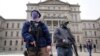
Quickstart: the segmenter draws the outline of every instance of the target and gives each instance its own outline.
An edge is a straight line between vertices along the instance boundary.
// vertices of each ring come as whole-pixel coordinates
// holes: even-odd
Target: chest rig
[[[36,27],[35,23],[36,24],[36,22],[32,21],[30,21],[30,30],[29,31],[32,36],[36,38],[34,39],[40,38],[38,37],[43,37],[43,32],[42,27],[42,23],[40,22],[37,23],[38,25]]]

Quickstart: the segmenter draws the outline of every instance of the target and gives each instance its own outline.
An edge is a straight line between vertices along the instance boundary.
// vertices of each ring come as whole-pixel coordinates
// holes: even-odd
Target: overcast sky
[[[33,3],[37,3],[41,0],[0,0],[0,15],[4,17],[4,18],[11,19],[25,19],[27,15],[26,14],[26,7],[27,9],[26,5],[28,2]],[[100,17],[100,0],[60,0],[66,2],[67,2],[71,4],[77,4],[77,2],[80,6],[81,14],[81,19],[85,19],[94,20]],[[40,1],[44,1],[46,0],[42,0]]]

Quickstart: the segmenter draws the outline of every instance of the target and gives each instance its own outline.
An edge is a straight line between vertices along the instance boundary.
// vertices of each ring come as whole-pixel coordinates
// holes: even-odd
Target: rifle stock
[[[76,56],[79,56],[77,50],[77,48],[74,42],[73,46],[74,52]]]

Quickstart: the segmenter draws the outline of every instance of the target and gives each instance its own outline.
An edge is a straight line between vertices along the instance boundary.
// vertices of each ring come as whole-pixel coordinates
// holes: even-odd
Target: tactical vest
[[[43,32],[42,28],[43,24],[42,26],[43,23],[42,22],[38,22],[38,26],[35,26],[35,22],[34,21],[30,21],[30,30],[29,31],[32,36],[36,38],[34,39],[40,38],[38,37],[43,37]]]

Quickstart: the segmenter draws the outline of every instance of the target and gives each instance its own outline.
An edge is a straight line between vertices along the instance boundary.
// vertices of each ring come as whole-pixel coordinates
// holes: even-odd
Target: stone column
[[[58,28],[60,25],[60,23],[58,19]]]

